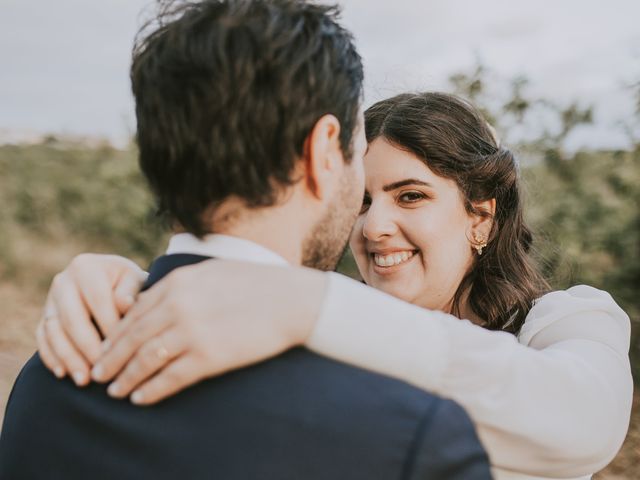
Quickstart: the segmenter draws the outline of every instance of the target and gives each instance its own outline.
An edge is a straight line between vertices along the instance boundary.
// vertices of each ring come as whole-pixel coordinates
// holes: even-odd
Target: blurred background
[[[576,0],[526,2],[522,0],[397,0],[390,2],[347,0],[341,2],[344,22],[353,31],[366,65],[366,105],[406,90],[440,90],[461,94],[481,107],[505,144],[518,154],[527,192],[527,215],[536,232],[536,257],[555,289],[585,283],[609,291],[631,317],[633,328],[631,355],[636,381],[640,381],[640,34],[640,2],[633,0],[586,1]],[[153,204],[137,168],[134,142],[135,121],[128,80],[130,52],[135,33],[155,4],[139,0],[82,1],[0,0],[0,420],[14,377],[34,349],[34,331],[51,277],[77,253],[88,251],[119,253],[145,265],[165,247],[166,235],[154,216]],[[631,427],[623,450],[598,479],[637,479],[640,462],[640,398],[637,394]],[[340,266],[345,273],[354,274],[353,262],[347,254]]]

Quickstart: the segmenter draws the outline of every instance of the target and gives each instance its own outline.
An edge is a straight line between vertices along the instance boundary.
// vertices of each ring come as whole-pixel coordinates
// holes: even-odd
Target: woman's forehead
[[[369,148],[364,160],[367,189],[381,189],[386,185],[412,178],[428,183],[439,183],[445,179],[437,175],[427,166],[425,162],[412,153],[393,145],[383,138],[378,138],[369,144]]]

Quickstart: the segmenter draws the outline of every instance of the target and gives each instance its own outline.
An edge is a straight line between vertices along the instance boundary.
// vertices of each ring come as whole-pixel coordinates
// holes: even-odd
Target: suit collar
[[[212,258],[219,258],[229,260],[236,260],[278,265],[289,265],[287,261],[279,255],[263,246],[251,241],[237,237],[219,234],[210,234],[201,239],[189,233],[180,233],[172,236],[170,240],[166,255],[162,256],[155,260],[150,268],[149,276],[143,287],[143,290],[149,288],[176,268],[194,264]]]
[[[143,291],[149,288],[159,281],[165,276],[175,269],[181,267],[198,263],[213,258],[208,256],[193,254],[188,254],[177,254],[165,255],[158,258],[153,262],[149,270],[149,275],[142,289]]]

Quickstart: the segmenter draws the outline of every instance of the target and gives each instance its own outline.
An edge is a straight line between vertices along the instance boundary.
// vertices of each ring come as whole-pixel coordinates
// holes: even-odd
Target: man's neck
[[[267,228],[262,228],[261,225],[238,223],[232,228],[217,232],[222,234],[229,235],[251,241],[268,249],[279,255],[292,265],[300,265],[302,256],[301,242],[292,241],[293,235],[288,235],[289,229],[272,224]]]
[[[231,210],[234,214],[228,214],[229,210],[223,207],[227,212],[226,218],[230,221],[216,221],[215,216],[212,222],[214,233],[228,235],[251,241],[266,248],[279,255],[292,265],[301,265],[303,245],[309,230],[309,218],[298,208],[288,202],[283,205],[255,209],[237,208]],[[222,213],[218,209],[218,214]]]

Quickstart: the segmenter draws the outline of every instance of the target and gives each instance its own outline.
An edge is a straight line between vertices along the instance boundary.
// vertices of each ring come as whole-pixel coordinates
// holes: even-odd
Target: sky
[[[634,106],[628,85],[640,81],[640,0],[481,0],[343,0],[343,22],[353,31],[364,60],[366,78],[365,105],[406,90],[451,90],[446,79],[454,72],[470,72],[479,60],[489,69],[490,87],[498,97],[504,90],[506,80],[522,74],[529,78],[528,93],[564,104],[576,100],[595,107],[595,125],[581,128],[570,140],[575,148],[621,148],[628,142],[618,123],[631,118]],[[131,47],[135,33],[145,17],[142,10],[154,6],[151,0],[57,0],[0,0],[0,135],[57,133],[107,137],[117,145],[124,145],[136,127],[128,76]]]

